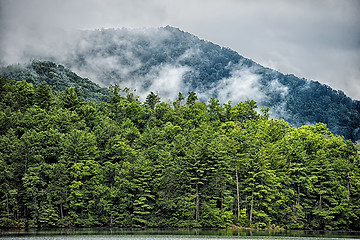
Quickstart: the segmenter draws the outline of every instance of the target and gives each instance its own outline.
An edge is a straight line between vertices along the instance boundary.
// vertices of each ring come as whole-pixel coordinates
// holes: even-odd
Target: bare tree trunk
[[[8,194],[6,194],[6,200],[7,214],[8,218],[10,218],[9,204]]]
[[[251,202],[250,213],[250,217],[249,218],[250,222],[250,226],[252,223],[252,218],[253,212],[253,208],[254,198],[253,200],[254,195],[254,191],[252,190]]]
[[[221,214],[223,214],[223,205],[224,197],[222,191],[221,194],[221,207],[220,205],[221,210]]]
[[[239,185],[238,174],[238,170],[236,165],[236,180],[237,196],[237,216],[238,220],[240,217],[240,204],[239,200],[240,202],[239,197]]]
[[[350,172],[348,172],[347,175],[348,175],[347,190],[347,199],[349,202],[350,196]]]
[[[199,219],[199,194],[198,187],[198,183],[196,183],[196,213],[195,218],[197,222]]]
[[[63,206],[61,202],[60,204],[60,211],[61,219],[63,219]]]

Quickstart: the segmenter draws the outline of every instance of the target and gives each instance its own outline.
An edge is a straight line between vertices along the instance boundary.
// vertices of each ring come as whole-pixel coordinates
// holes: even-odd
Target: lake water
[[[226,240],[232,239],[263,240],[271,239],[274,240],[303,240],[307,239],[314,240],[336,240],[341,239],[343,240],[360,239],[360,232],[328,232],[306,231],[267,231],[245,230],[213,229],[209,230],[201,229],[122,229],[112,228],[110,229],[59,229],[19,231],[9,230],[0,230],[0,238],[8,240],[93,240],[162,240],[203,239]]]

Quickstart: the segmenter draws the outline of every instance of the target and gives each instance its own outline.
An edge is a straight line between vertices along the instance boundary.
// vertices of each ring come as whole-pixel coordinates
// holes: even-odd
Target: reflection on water
[[[26,230],[0,230],[0,238],[10,240],[14,239],[19,240],[25,239],[34,240],[108,240],[114,240],[116,239],[125,240],[129,239],[134,240],[168,240],[191,239],[215,239],[219,240],[226,239],[255,239],[259,240],[266,239],[279,239],[283,240],[287,239],[296,240],[302,240],[306,239],[317,240],[324,239],[328,240],[341,239],[360,239],[360,232],[330,232],[308,231],[272,231],[236,229],[237,230],[225,229],[127,229],[113,228],[93,229],[58,229],[38,230],[34,229]]]

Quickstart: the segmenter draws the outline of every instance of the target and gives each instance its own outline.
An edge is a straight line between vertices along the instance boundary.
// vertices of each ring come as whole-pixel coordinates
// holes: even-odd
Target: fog
[[[76,37],[74,30],[83,29],[120,28],[124,27],[131,28],[155,27],[171,25],[192,33],[202,38],[230,48],[259,63],[285,73],[293,73],[298,76],[320,81],[344,92],[353,98],[360,99],[360,27],[360,2],[356,0],[323,0],[313,1],[309,0],[299,1],[276,0],[272,1],[227,0],[221,1],[184,0],[180,1],[152,0],[147,1],[105,0],[0,0],[0,64],[5,65],[28,60],[35,56],[41,56],[45,59],[56,54],[58,60],[71,58],[73,52],[77,50],[70,45],[68,40]],[[256,86],[256,77],[248,79],[244,73],[240,77],[234,73],[232,78],[223,81],[221,87],[226,95],[232,93],[225,90],[225,86],[230,86],[240,78],[252,85]],[[181,86],[178,77],[189,69],[179,69],[175,66],[164,66],[164,73],[173,74],[174,86]],[[102,59],[98,67],[111,65],[116,66],[116,59],[110,57]],[[85,69],[73,69],[83,76],[92,78],[86,75]],[[90,48],[84,40],[78,48]],[[134,69],[141,67],[134,62]],[[159,73],[157,77],[161,79],[163,73]],[[132,71],[132,69],[123,69],[123,71]],[[250,91],[256,92],[256,87]]]

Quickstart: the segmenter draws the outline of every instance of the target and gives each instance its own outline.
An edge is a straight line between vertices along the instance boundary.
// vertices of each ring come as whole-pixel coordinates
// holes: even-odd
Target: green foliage
[[[84,102],[75,88],[68,88],[58,94],[44,83],[35,88],[25,81],[15,82],[2,79],[1,85],[0,126],[0,227],[84,227],[107,226],[130,227],[227,227],[235,225],[247,227],[272,229],[277,226],[287,229],[359,230],[360,208],[360,161],[359,146],[331,133],[323,123],[295,128],[283,120],[270,119],[265,109],[261,115],[256,110],[257,106],[254,101],[221,104],[214,97],[207,103],[198,101],[195,93],[190,92],[187,98],[180,93],[178,99],[171,103],[160,102],[157,94],[151,93],[143,104],[129,89],[120,90],[116,85],[110,88],[109,102],[96,103]]]
[[[46,61],[33,60],[30,63],[21,65],[12,65],[5,67],[0,67],[0,72],[2,76],[15,81],[21,81],[25,80],[29,83],[34,85],[37,89],[37,98],[38,104],[45,104],[52,99],[46,99],[48,96],[49,86],[55,91],[59,92],[71,87],[77,88],[82,98],[98,103],[105,99],[106,90],[100,87],[96,84],[85,78],[80,77],[68,69],[61,65],[58,65],[52,62]],[[1,78],[1,86],[5,80],[5,78]]]
[[[154,76],[161,76],[169,69],[183,69],[185,74],[181,74],[181,84],[177,85],[180,91],[201,91],[198,97],[200,101],[207,101],[209,96],[216,98],[228,98],[237,102],[241,100],[238,95],[247,94],[247,88],[242,88],[243,81],[250,77],[254,80],[251,86],[259,96],[248,96],[258,99],[258,106],[271,109],[270,114],[278,118],[282,118],[298,127],[307,124],[326,123],[332,133],[340,135],[355,142],[360,139],[360,102],[350,98],[343,93],[318,82],[296,77],[291,74],[283,74],[272,69],[266,68],[228,48],[217,45],[199,38],[174,27],[167,26],[161,28],[151,29],[104,29],[92,31],[80,31],[69,43],[76,51],[71,50],[71,54],[52,55],[48,57],[79,71],[87,73],[95,81],[103,86],[120,85],[136,86],[141,92],[154,91],[153,87],[159,84]],[[65,67],[54,62],[34,60],[26,64],[16,64],[5,67],[0,67],[0,75],[16,81],[21,81],[25,80],[36,88],[42,83],[46,83],[59,93],[70,87],[78,89],[80,98],[98,103],[106,99],[105,95],[110,95],[110,101],[114,102],[132,95],[122,96],[120,89],[111,88],[110,92],[85,78],[80,77]],[[158,94],[150,93],[147,100],[144,104],[153,110],[158,101]],[[171,100],[175,98],[169,89],[161,87]],[[232,91],[234,87],[242,89],[244,93],[238,94]],[[186,102],[190,104],[194,100],[191,94]],[[179,101],[174,103],[178,106],[182,100],[180,96]],[[39,100],[38,104],[47,104]],[[14,97],[9,95],[7,101]],[[232,84],[235,79],[240,79]]]

